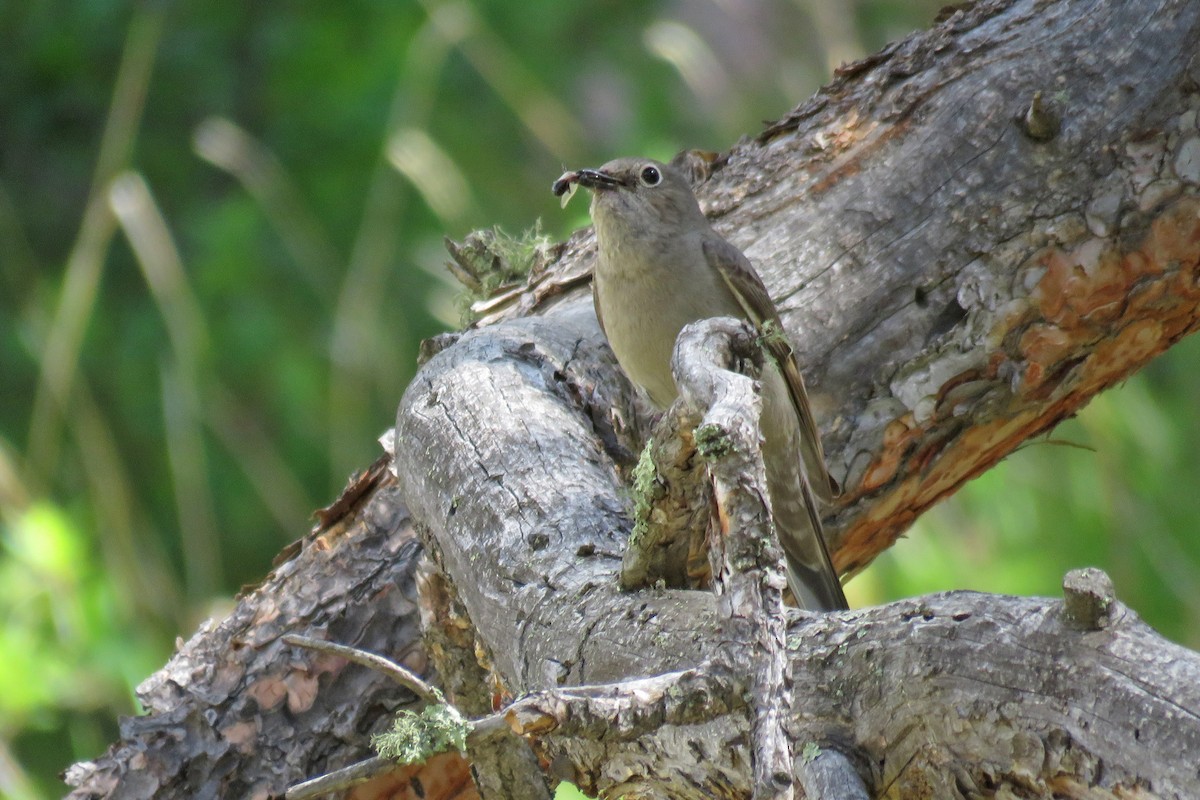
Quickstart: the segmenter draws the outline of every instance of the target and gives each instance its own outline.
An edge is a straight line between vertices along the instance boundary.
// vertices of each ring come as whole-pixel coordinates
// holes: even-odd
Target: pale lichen
[[[631,547],[646,534],[655,502],[660,499],[664,491],[653,457],[653,440],[649,439],[646,443],[632,472],[632,490],[634,505],[634,526],[630,539]]]
[[[424,762],[434,755],[452,749],[465,753],[467,737],[472,726],[454,707],[444,704],[432,704],[424,708],[419,714],[405,710],[398,713],[390,730],[372,737],[371,745],[380,756],[402,765]]]
[[[730,451],[732,444],[726,431],[716,424],[705,424],[696,428],[694,432],[694,440],[697,451],[703,458],[710,461],[721,457]]]
[[[805,764],[810,764],[821,755],[821,747],[814,742],[810,741],[805,744],[801,752],[801,757]]]
[[[465,322],[470,322],[473,315],[471,304],[489,298],[502,289],[523,283],[531,275],[536,275],[557,257],[561,245],[556,245],[542,232],[540,219],[533,227],[517,236],[510,235],[497,226],[491,229],[475,231],[467,235],[461,243],[446,238],[445,244],[453,260],[447,264],[450,271],[467,289],[461,300]]]

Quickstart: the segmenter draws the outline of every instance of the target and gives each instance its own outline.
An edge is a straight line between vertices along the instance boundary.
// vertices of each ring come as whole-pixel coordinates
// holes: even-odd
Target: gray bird
[[[669,365],[678,334],[688,322],[725,315],[748,320],[761,332],[768,354],[761,378],[763,453],[776,530],[787,561],[789,586],[799,605],[809,610],[834,610],[848,607],[823,539],[821,521],[812,495],[830,503],[838,488],[829,475],[799,369],[770,295],[745,255],[713,230],[698,204],[686,177],[677,167],[646,159],[622,158],[598,168],[565,173],[552,187],[561,196],[577,184],[592,190],[591,212],[599,248],[592,293],[599,322],[624,372],[661,408],[667,408],[678,394]]]

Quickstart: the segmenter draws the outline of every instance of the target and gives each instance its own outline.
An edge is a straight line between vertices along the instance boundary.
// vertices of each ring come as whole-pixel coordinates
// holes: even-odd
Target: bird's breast
[[[675,252],[665,252],[650,260],[639,254],[616,252],[602,253],[598,260],[595,281],[596,297],[609,342],[622,368],[633,382],[644,388],[654,403],[664,409],[675,399],[677,392],[671,373],[670,362],[677,336],[685,325],[696,320],[725,315],[741,316],[740,311],[717,273],[708,267],[698,245],[693,253],[680,248]]]

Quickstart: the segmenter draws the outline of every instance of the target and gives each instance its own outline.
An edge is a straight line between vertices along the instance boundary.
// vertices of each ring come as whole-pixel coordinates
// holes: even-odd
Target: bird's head
[[[565,173],[553,186],[554,193],[561,196],[572,190],[574,185],[582,186],[592,191],[590,212],[601,239],[615,236],[638,239],[651,237],[660,232],[670,232],[690,229],[698,223],[707,224],[687,178],[676,166],[649,159],[621,158],[609,162],[596,169],[584,169]]]

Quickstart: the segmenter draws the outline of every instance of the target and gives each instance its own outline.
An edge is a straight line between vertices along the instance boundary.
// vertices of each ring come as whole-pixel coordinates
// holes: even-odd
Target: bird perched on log
[[[838,489],[830,478],[798,365],[769,293],[744,253],[714,231],[701,210],[686,175],[679,166],[647,159],[621,158],[597,168],[567,172],[554,183],[553,193],[563,197],[580,185],[592,191],[591,210],[599,249],[592,292],[601,326],[624,372],[662,409],[678,396],[670,365],[676,340],[684,325],[700,319],[729,316],[749,321],[759,332],[767,353],[761,378],[763,454],[775,528],[787,562],[789,587],[800,606],[812,610],[844,609],[848,606],[825,544],[816,501],[831,502]]]

